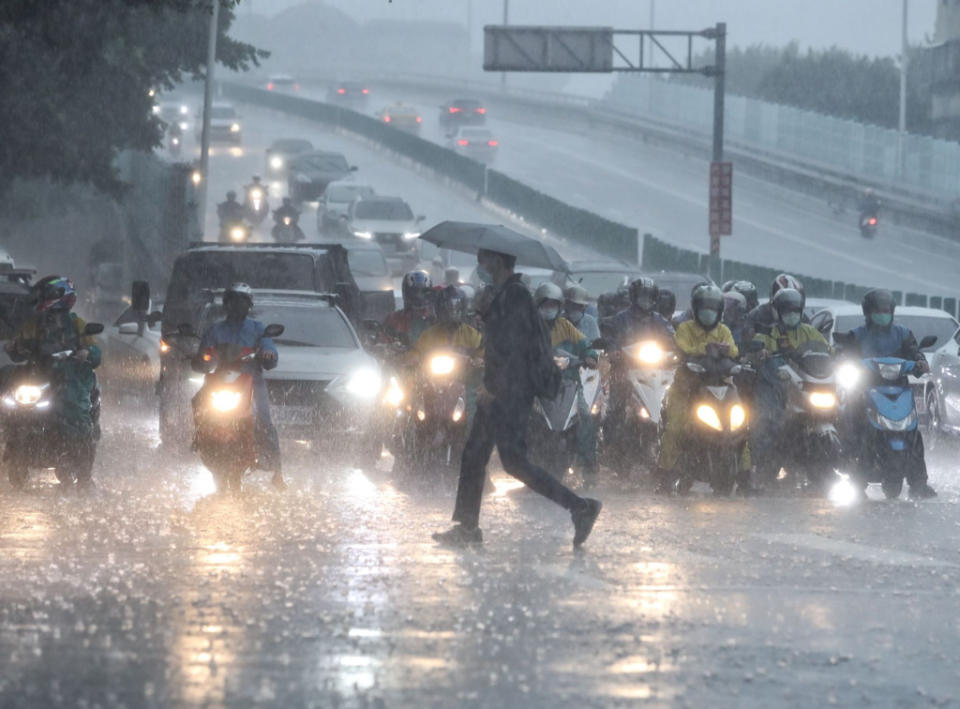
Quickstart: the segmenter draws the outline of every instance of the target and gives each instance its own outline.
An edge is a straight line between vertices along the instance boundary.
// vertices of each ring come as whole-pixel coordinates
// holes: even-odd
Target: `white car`
[[[153,391],[160,375],[161,365],[161,354],[169,350],[169,346],[161,339],[161,327],[159,322],[124,322],[130,313],[129,308],[115,324],[105,330],[101,337],[105,342],[103,365],[103,376],[114,384],[124,387],[148,391]],[[153,303],[152,307],[162,311],[162,304]]]
[[[459,128],[449,139],[448,147],[454,151],[481,162],[492,162],[498,151],[500,142],[489,129],[481,127],[468,126]]]
[[[348,236],[358,239],[375,241],[381,246],[390,264],[394,275],[400,275],[416,266],[419,260],[416,243],[421,231],[421,222],[425,219],[424,215],[415,216],[409,205],[400,197],[374,196],[356,200],[351,205],[344,220],[344,228]]]
[[[317,211],[318,227],[318,233],[322,234],[330,232],[339,231],[342,227],[342,219],[346,217],[352,203],[359,198],[367,199],[376,195],[373,186],[347,180],[339,180],[329,184],[320,197]]]
[[[211,104],[210,121],[210,142],[232,142],[238,144],[242,142],[242,125],[240,115],[232,104],[224,102],[215,102]],[[196,117],[196,138],[199,142],[202,136],[203,116],[200,112]]]
[[[367,462],[380,456],[380,440],[369,423],[376,411],[381,389],[381,370],[378,361],[363,349],[357,334],[345,315],[331,300],[330,296],[307,291],[285,291],[255,290],[251,317],[265,324],[278,323],[285,327],[284,333],[274,340],[279,355],[277,367],[265,373],[273,420],[282,436],[308,440],[337,448],[341,446],[345,437],[350,439]],[[199,333],[224,316],[218,296],[204,309]]]
[[[296,92],[300,90],[299,84],[294,77],[288,74],[273,74],[268,77],[266,87],[268,91],[291,92]]]

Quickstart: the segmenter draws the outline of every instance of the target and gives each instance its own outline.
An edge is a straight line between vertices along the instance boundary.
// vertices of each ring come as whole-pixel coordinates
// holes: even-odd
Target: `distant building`
[[[934,45],[917,51],[911,59],[914,64],[910,73],[912,78],[919,82],[921,91],[930,97],[928,105],[928,131],[937,137],[960,140],[960,0],[937,0],[937,14],[934,35]]]

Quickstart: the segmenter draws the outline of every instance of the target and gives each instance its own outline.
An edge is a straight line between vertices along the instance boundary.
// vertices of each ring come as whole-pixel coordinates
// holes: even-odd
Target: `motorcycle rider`
[[[867,188],[863,193],[860,199],[859,207],[861,215],[861,219],[865,216],[878,216],[882,203],[880,199],[873,188]]]
[[[724,304],[723,318],[722,322],[731,330],[734,340],[738,347],[742,346],[742,338],[746,325],[746,317],[747,313],[745,297],[740,293],[732,289],[723,294]]]
[[[260,191],[261,207],[263,216],[269,211],[268,194],[268,190],[266,186],[262,184],[260,176],[254,175],[250,184],[244,186],[245,202],[245,208],[253,215],[253,206],[252,193],[255,189]]]
[[[35,305],[35,315],[23,322],[5,348],[12,361],[18,363],[35,356],[73,349],[74,357],[52,363],[53,374],[63,378],[63,398],[57,403],[60,407],[57,435],[72,442],[78,450],[79,469],[75,471],[78,486],[90,486],[95,450],[94,442],[99,436],[99,391],[94,371],[102,362],[102,354],[93,337],[85,335],[86,322],[71,311],[77,301],[77,293],[71,281],[61,276],[51,275],[39,280],[31,289],[31,297]]]
[[[600,321],[601,331],[610,342],[610,349],[618,349],[635,341],[641,337],[651,337],[668,341],[672,339],[674,331],[670,322],[660,315],[656,309],[659,291],[653,279],[646,277],[639,277],[629,284],[629,296],[630,306],[613,316]]]
[[[753,406],[755,414],[752,419],[751,432],[751,458],[755,465],[759,479],[765,483],[773,483],[780,468],[776,450],[780,442],[786,404],[786,392],[783,384],[772,371],[761,363],[757,370],[759,375],[753,390]],[[776,323],[768,334],[755,336],[764,346],[759,359],[764,360],[773,355],[788,355],[811,343],[819,344],[829,352],[831,348],[822,334],[811,325],[802,322],[804,298],[800,292],[790,288],[781,288],[774,297],[771,305],[777,319]]]
[[[425,270],[414,270],[405,274],[402,280],[402,288],[403,308],[389,315],[384,322],[384,333],[390,339],[410,348],[415,346],[419,338],[435,321],[432,305],[433,288],[430,276]]]
[[[748,313],[757,307],[759,303],[758,291],[756,285],[750,281],[745,280],[729,281],[729,288],[725,286],[723,290],[724,293],[731,292],[737,292],[744,296],[746,303],[746,312]]]
[[[600,332],[597,318],[586,312],[589,302],[589,292],[579,284],[568,287],[564,294],[564,302],[563,315],[568,320],[591,342],[600,338]]]
[[[745,334],[745,341],[752,340],[756,334],[764,335],[769,334],[778,321],[773,310],[772,301],[778,291],[784,288],[796,290],[805,298],[803,285],[797,278],[789,274],[781,273],[772,282],[770,292],[770,300],[766,303],[757,306],[747,315],[747,330]],[[802,322],[809,322],[805,315],[802,315]]]
[[[915,376],[920,376],[930,371],[929,367],[912,332],[907,328],[894,322],[896,302],[892,293],[884,289],[875,289],[866,293],[862,300],[862,309],[865,319],[865,324],[853,330],[854,346],[860,358],[894,357],[916,362]],[[916,439],[916,448],[913,452],[919,459],[919,464],[907,479],[910,497],[921,499],[935,497],[937,492],[928,484],[922,437],[918,429]],[[851,428],[857,438],[863,435],[865,423],[864,406],[862,402],[851,402],[847,412],[853,424]],[[859,445],[854,445],[853,450],[859,450]]]
[[[268,394],[263,372],[277,367],[278,353],[271,339],[262,337],[265,329],[264,324],[247,316],[253,306],[253,292],[249,285],[237,282],[225,290],[222,299],[225,319],[215,323],[203,333],[198,352],[202,354],[219,345],[237,345],[250,348],[258,348],[258,358],[256,362],[244,365],[244,371],[253,377],[254,433],[258,458],[258,468],[273,472],[272,483],[275,488],[282,490],[287,487],[283,479],[278,435],[271,419]]]
[[[565,293],[556,284],[548,282],[540,285],[533,296],[539,313],[549,328],[552,346],[566,351],[581,359],[586,367],[595,369],[598,365],[598,353],[591,348],[591,341],[566,318],[560,314]],[[597,427],[589,406],[584,398],[582,391],[578,391],[577,403],[579,422],[577,433],[577,452],[583,466],[583,474],[585,483],[590,486],[595,481],[597,469]],[[579,380],[579,368],[569,368],[564,373],[564,377],[575,377]]]
[[[708,355],[736,359],[739,355],[739,350],[729,329],[721,322],[723,311],[723,294],[715,285],[704,284],[697,287],[692,294],[691,310],[693,317],[678,326],[675,338],[675,346],[681,357],[695,357]],[[690,401],[698,386],[698,377],[685,367],[680,367],[668,392],[664,408],[664,429],[661,436],[661,445],[657,468],[654,475],[657,482],[656,494],[670,494],[677,479],[676,468],[689,424]],[[744,445],[740,460],[737,488],[738,494],[746,495],[752,492],[750,481],[750,455],[748,446]]]
[[[217,205],[217,212],[221,228],[222,229],[230,225],[242,222],[244,218],[244,209],[242,205],[237,202],[237,193],[233,190],[229,190],[226,194],[226,201]]]
[[[287,226],[284,223],[284,218],[290,217],[290,226],[294,231],[296,235],[296,240],[301,241],[305,236],[299,224],[300,213],[295,207],[291,198],[285,196],[282,201],[282,205],[273,212],[274,225],[271,232],[275,240],[279,231]]]
[[[672,290],[664,288],[659,288],[657,301],[656,310],[666,321],[672,323],[676,313],[677,301],[676,295]]]

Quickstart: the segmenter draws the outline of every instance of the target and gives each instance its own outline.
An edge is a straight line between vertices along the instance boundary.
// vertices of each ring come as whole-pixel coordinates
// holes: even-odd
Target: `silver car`
[[[409,205],[399,197],[376,196],[357,200],[351,205],[344,222],[346,233],[356,239],[375,242],[381,246],[390,264],[394,275],[399,275],[416,266],[419,260],[416,244],[421,232],[421,222],[425,219],[424,215],[415,216]]]
[[[343,223],[352,203],[358,199],[365,199],[375,196],[375,190],[371,185],[348,181],[337,181],[329,184],[319,200],[317,215],[318,222],[317,226],[318,232],[321,235],[340,231],[343,227]]]

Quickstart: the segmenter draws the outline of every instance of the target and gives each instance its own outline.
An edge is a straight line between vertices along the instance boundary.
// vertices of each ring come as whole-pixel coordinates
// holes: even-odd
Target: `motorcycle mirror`
[[[267,338],[273,338],[278,337],[283,334],[285,330],[285,326],[281,324],[274,323],[269,325],[265,328],[263,336]]]
[[[135,312],[144,316],[149,312],[150,302],[150,287],[147,281],[138,280],[133,282],[131,288],[131,309]]]
[[[920,340],[919,347],[921,349],[926,349],[931,347],[937,343],[938,337],[934,335],[927,335]]]
[[[353,172],[358,171],[358,167],[356,166],[350,166],[350,171]]]
[[[706,372],[706,368],[699,364],[694,362],[688,362],[686,365],[689,371],[699,374],[702,374]]]
[[[100,323],[87,323],[84,330],[84,335],[88,336],[97,335],[103,332],[104,328],[104,325]]]
[[[855,344],[855,335],[851,332],[841,333],[843,332],[834,332],[833,337],[834,343],[842,347],[850,346]]]
[[[153,311],[147,318],[148,322],[151,326],[157,323],[162,321],[162,311]]]

